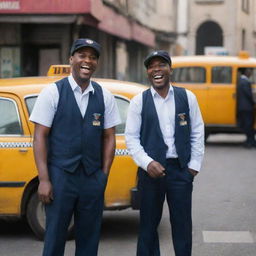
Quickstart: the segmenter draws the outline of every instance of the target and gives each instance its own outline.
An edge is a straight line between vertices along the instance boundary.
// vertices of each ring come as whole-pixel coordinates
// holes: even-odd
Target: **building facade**
[[[37,2],[33,0],[0,0],[0,77],[30,76],[45,75],[51,64],[63,64],[68,63],[69,52],[72,41],[80,37],[87,37],[98,41],[103,47],[98,70],[94,76],[142,82],[146,82],[143,65],[143,60],[149,51],[156,48],[163,47],[169,50],[174,31],[173,18],[170,13],[173,0],[163,0],[165,7],[157,7],[157,0],[140,1],[130,0],[64,0],[60,1],[44,0]]]
[[[98,41],[103,47],[99,67],[95,76],[109,78],[134,81],[146,83],[146,78],[143,60],[151,49],[163,49],[168,51],[173,55],[220,54],[237,55],[240,50],[247,50],[251,56],[256,56],[256,4],[254,0],[142,0],[64,0],[60,1],[44,0],[37,2],[33,0],[0,0],[0,77],[30,76],[45,75],[51,64],[63,64],[68,63],[69,51],[72,41],[80,37],[88,37]]]
[[[183,0],[178,3],[177,11],[178,15],[176,51],[174,52],[178,55],[211,54],[220,54],[237,55],[239,51],[244,50],[248,51],[251,56],[256,56],[256,4],[254,0]]]

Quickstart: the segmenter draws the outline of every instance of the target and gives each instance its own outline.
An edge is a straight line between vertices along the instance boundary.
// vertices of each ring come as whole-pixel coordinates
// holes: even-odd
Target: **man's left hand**
[[[193,169],[189,168],[188,167],[188,171],[195,177],[198,173],[199,172]]]

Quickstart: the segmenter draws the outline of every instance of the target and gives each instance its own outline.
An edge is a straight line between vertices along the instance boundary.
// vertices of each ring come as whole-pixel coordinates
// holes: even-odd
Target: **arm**
[[[252,89],[252,87],[251,82],[247,81],[245,81],[245,83],[243,87],[244,93],[249,101],[253,104],[254,104]]]
[[[128,150],[136,164],[149,173],[152,178],[159,177],[164,175],[164,167],[159,163],[155,161],[150,157],[148,155],[145,151],[140,142],[141,117],[142,99],[142,95],[136,95],[130,103],[128,111],[127,119],[126,123],[125,134],[126,143]]]
[[[39,184],[38,191],[39,199],[44,203],[49,203],[53,200],[52,187],[49,177],[47,165],[47,141],[50,128],[39,124],[35,123],[35,128],[33,146],[35,160],[38,172]]]
[[[115,136],[115,127],[111,127],[113,128],[104,129],[103,136],[103,165],[102,163],[103,172],[107,175],[108,175],[112,164],[115,152],[116,145]]]
[[[190,172],[194,175],[196,175],[200,170],[203,158],[204,152],[204,124],[200,110],[197,100],[195,96],[192,92],[188,91],[187,90],[190,109],[191,131],[190,139],[191,143],[191,159],[188,165],[189,169]]]

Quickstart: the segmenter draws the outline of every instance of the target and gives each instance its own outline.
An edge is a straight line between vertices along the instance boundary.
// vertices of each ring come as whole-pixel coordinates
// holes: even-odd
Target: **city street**
[[[207,144],[205,158],[201,172],[195,179],[194,183],[193,212],[194,241],[193,242],[193,256],[256,256],[256,149],[249,150],[242,147],[241,143],[245,138],[241,135],[211,135]],[[135,255],[137,234],[139,218],[138,217],[138,211],[129,210],[111,212],[107,210],[104,214],[102,233],[102,237],[99,249],[99,256],[130,256]],[[0,220],[0,256],[37,256],[41,255],[43,243],[35,238],[25,222],[18,221],[10,221]],[[161,224],[159,228],[161,243],[161,251],[163,256],[169,255],[174,256],[171,240],[167,206],[165,208]],[[65,256],[74,256],[74,241],[67,241]]]

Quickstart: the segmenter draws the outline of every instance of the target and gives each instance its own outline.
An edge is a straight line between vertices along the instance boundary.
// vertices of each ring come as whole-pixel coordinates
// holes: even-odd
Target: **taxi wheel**
[[[30,198],[27,209],[27,215],[26,215],[28,223],[30,227],[36,236],[39,240],[43,240],[44,239],[45,227],[46,220],[45,213],[45,209],[43,204],[39,201],[37,193],[35,192]],[[72,218],[68,231],[68,239],[73,239],[74,237],[74,223],[73,218]]]

